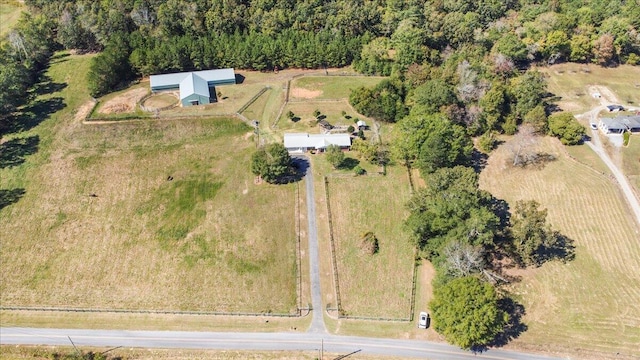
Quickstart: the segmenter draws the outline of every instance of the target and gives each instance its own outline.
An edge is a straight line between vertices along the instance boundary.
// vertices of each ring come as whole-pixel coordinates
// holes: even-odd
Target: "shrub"
[[[373,232],[365,232],[367,233],[363,234],[361,243],[360,248],[366,253],[364,254],[372,255],[376,254],[379,250],[379,243],[377,238]]]
[[[580,143],[585,133],[585,129],[575,118],[571,113],[565,112],[550,115],[549,120],[549,129],[551,134],[559,138],[564,145],[575,145]]]
[[[350,125],[347,129],[347,130],[349,133],[353,133],[355,130],[355,128],[354,127]]]
[[[313,116],[317,118],[321,113],[317,108],[315,111],[314,109]]]
[[[366,174],[366,170],[361,167],[360,165],[356,165],[356,168],[355,166],[354,171],[355,175],[359,176],[364,175]]]
[[[628,131],[623,133],[623,144],[624,146],[628,146],[630,139],[630,131],[629,133]]]
[[[488,132],[484,133],[479,139],[478,145],[479,145],[480,150],[481,150],[486,153],[490,153],[497,145],[498,141],[496,137],[494,132]]]

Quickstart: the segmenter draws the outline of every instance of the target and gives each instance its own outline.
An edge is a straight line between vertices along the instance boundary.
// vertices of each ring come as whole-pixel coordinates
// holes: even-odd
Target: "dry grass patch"
[[[589,88],[605,91],[601,95],[609,97],[610,102],[618,100],[625,106],[629,105],[640,106],[640,68],[636,66],[624,65],[614,68],[605,68],[591,64],[564,63],[547,67],[536,68],[537,70],[547,75],[548,90],[555,95],[560,97],[558,104],[563,110],[580,113],[600,104],[600,100],[593,98]]]
[[[142,105],[150,109],[158,109],[173,105],[177,105],[179,101],[179,96],[175,93],[171,93],[164,92],[158,93],[153,95],[146,99]]]
[[[640,341],[640,255],[640,231],[631,216],[625,202],[615,184],[610,178],[566,157],[557,139],[546,138],[543,142],[546,152],[556,154],[559,160],[549,163],[541,171],[506,167],[507,146],[503,145],[491,155],[488,165],[481,175],[481,187],[511,204],[518,200],[535,200],[548,210],[550,223],[563,234],[574,240],[576,247],[576,259],[568,264],[557,262],[548,263],[538,269],[517,273],[522,276],[522,282],[513,285],[513,292],[522,300],[527,312],[523,320],[530,328],[513,342],[512,346],[520,348],[571,353],[587,350],[611,354],[615,353],[640,355],[637,345]]]
[[[117,93],[116,95],[112,95],[107,98],[97,107],[96,112],[102,114],[125,113],[130,113],[135,111],[138,103],[143,97],[149,93],[148,85],[142,84],[137,84],[133,88]]]
[[[347,315],[374,317],[405,318],[409,316],[414,259],[414,250],[402,226],[402,221],[407,215],[405,204],[411,196],[406,171],[399,167],[389,168],[387,176],[339,177],[330,177],[328,187],[335,242],[342,307]],[[376,254],[370,255],[361,249],[362,235],[372,231],[378,239],[379,248]]]
[[[635,189],[637,196],[640,196],[640,136],[639,132],[631,135],[628,147],[621,148],[622,158],[622,167],[625,174],[630,180],[631,184]]]

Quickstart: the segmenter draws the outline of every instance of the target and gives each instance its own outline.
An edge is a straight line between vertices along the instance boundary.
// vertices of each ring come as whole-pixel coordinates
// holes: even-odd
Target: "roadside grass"
[[[640,197],[640,134],[634,132],[630,137],[628,146],[621,148],[620,150],[622,154],[622,166],[624,174],[629,178],[632,185],[635,189],[636,193]]]
[[[583,145],[569,146],[565,147],[565,149],[569,155],[573,157],[580,162],[597,171],[603,174],[611,174],[610,170],[593,150],[586,145],[582,144]]]
[[[410,192],[406,171],[399,167],[389,168],[386,176],[328,177],[328,187],[335,244],[342,308],[347,315],[356,316],[394,318],[404,318],[409,317],[414,259],[414,249],[402,227],[402,221],[406,216],[405,203],[409,200]],[[362,235],[371,230],[379,240],[379,251],[373,255],[367,254],[361,249]]]
[[[321,91],[318,95],[312,99],[339,99],[348,98],[352,91],[360,87],[371,87],[376,85],[384,79],[384,77],[350,76],[341,77],[339,76],[307,76],[295,79],[291,83],[291,94],[294,94],[297,88],[313,91]],[[305,99],[307,98],[291,95],[291,98],[300,98]]]
[[[608,87],[618,98],[623,106],[632,105],[638,107],[640,104],[640,68],[636,66],[622,65],[615,68],[605,68],[592,64],[565,63],[546,67],[538,67],[537,70],[549,76],[547,80],[548,91],[561,98],[557,103],[563,110],[578,113],[586,111],[599,104],[599,99],[594,99],[588,91],[588,87],[592,85],[600,85]]]
[[[535,200],[548,210],[548,220],[555,229],[575,241],[576,259],[568,263],[550,262],[537,269],[512,270],[513,274],[522,277],[521,281],[512,285],[512,291],[525,307],[526,312],[523,321],[529,329],[507,346],[518,349],[564,353],[599,352],[605,357],[612,357],[615,353],[638,356],[640,339],[640,282],[638,278],[640,271],[640,231],[614,182],[610,178],[566,157],[556,139],[545,138],[543,142],[546,151],[559,157],[540,170],[512,168],[506,164],[508,155],[507,146],[503,145],[493,152],[486,167],[481,174],[481,187],[512,205],[518,200]]]
[[[294,220],[295,183],[283,186],[257,185],[247,168],[253,145],[246,136],[250,129],[236,119],[219,119],[138,122],[134,124],[85,125],[73,120],[73,111],[90,99],[86,92],[86,84],[70,76],[87,69],[90,56],[69,56],[53,62],[47,74],[54,81],[68,84],[61,90],[40,98],[60,97],[66,106],[21,136],[39,136],[38,150],[20,165],[0,168],[0,189],[23,188],[25,193],[20,200],[0,210],[0,232],[4,234],[0,259],[0,300],[4,306],[48,306],[258,312],[290,312],[296,308],[296,262]]]
[[[0,24],[3,24],[0,27],[0,39],[4,38],[13,28],[18,21],[20,15],[25,8],[23,3],[17,0],[0,0]]]
[[[346,354],[332,353],[325,351],[321,354],[319,349],[288,351],[250,351],[228,350],[200,350],[178,349],[154,349],[116,348],[86,347],[82,346],[78,349],[84,353],[92,352],[96,354],[105,352],[109,359],[149,359],[160,360],[164,359],[181,360],[205,359],[212,360],[267,360],[271,359],[292,360],[316,360],[321,358],[336,359]],[[62,358],[67,354],[74,355],[78,352],[72,346],[25,346],[21,345],[13,346],[0,346],[0,358],[7,360]],[[356,359],[375,360],[398,360],[403,358],[385,355],[358,354]],[[59,354],[56,358],[54,354]]]

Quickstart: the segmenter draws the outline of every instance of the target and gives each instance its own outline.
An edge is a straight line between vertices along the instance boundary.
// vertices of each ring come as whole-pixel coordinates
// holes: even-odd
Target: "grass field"
[[[626,204],[615,184],[609,177],[564,156],[558,140],[547,138],[545,142],[546,151],[559,156],[558,160],[549,164],[541,170],[513,169],[506,165],[507,151],[504,145],[492,154],[487,167],[481,174],[481,187],[513,205],[517,199],[535,200],[548,210],[548,219],[554,228],[575,241],[577,259],[567,264],[556,262],[544,264],[541,268],[513,272],[522,277],[522,281],[513,285],[513,291],[524,305],[527,313],[523,320],[529,329],[510,345],[518,348],[576,354],[586,351],[601,352],[599,358],[613,358],[617,354],[640,356],[640,324],[640,230],[631,217]]]
[[[2,24],[0,27],[0,39],[7,35],[17,22],[19,18],[21,13],[25,8],[22,2],[15,0],[0,0],[0,24]]]
[[[389,168],[387,176],[340,177],[330,177],[328,187],[336,250],[340,290],[343,308],[347,315],[375,317],[404,318],[409,317],[414,249],[402,227],[402,221],[406,216],[405,204],[411,196],[406,171],[399,167]],[[362,235],[371,230],[379,240],[379,250],[377,254],[371,255],[367,254],[360,248]]]
[[[37,152],[20,165],[0,168],[0,189],[25,189],[22,199],[0,209],[0,232],[4,234],[2,243],[0,283],[0,299],[3,305],[50,306],[265,312],[289,312],[296,308],[296,276],[294,216],[295,184],[284,186],[256,185],[248,169],[248,161],[254,145],[246,136],[251,130],[238,121],[227,119],[142,122],[135,124],[88,126],[73,120],[73,110],[88,99],[84,83],[72,81],[70,75],[88,68],[90,56],[69,56],[54,62],[48,72],[53,81],[69,84],[60,91],[43,97],[61,98],[66,107],[28,132],[14,136],[33,136],[39,139]]]
[[[334,76],[332,77],[322,76],[307,76],[295,79],[291,83],[291,88],[290,99],[344,99],[349,97],[351,91],[363,86],[370,87],[377,85],[384,77],[349,76],[343,77]]]
[[[635,188],[637,194],[640,194],[640,134],[636,133],[630,137],[629,145],[621,149],[622,155],[622,161],[623,171]]]
[[[599,104],[598,100],[593,98],[588,90],[589,86],[605,86],[614,92],[622,106],[632,105],[636,107],[640,106],[640,67],[636,66],[624,65],[614,68],[605,68],[591,64],[566,63],[547,67],[536,68],[547,76],[548,91],[561,98],[557,103],[564,110],[579,113],[586,111]]]
[[[358,118],[367,122],[367,124],[372,125],[373,121],[362,115],[357,113],[349,104],[347,100],[341,100],[326,102],[309,100],[302,102],[290,102],[286,105],[282,114],[277,124],[277,129],[284,132],[288,131],[317,133],[321,133],[322,129],[317,124],[316,118],[313,114],[315,110],[319,110],[329,123],[334,126],[342,125],[347,126],[352,125],[355,127],[354,119]],[[295,121],[290,120],[287,116],[288,111],[292,111],[298,119]],[[353,118],[349,119],[342,116],[342,111]]]

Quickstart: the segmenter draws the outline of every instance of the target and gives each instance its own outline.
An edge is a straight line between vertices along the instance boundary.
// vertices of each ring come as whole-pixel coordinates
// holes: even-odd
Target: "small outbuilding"
[[[624,107],[620,105],[609,105],[607,106],[606,106],[609,112],[613,112],[624,111]]]
[[[338,146],[342,149],[349,149],[351,145],[351,138],[349,134],[319,134],[297,133],[284,133],[284,147],[291,153],[303,153],[309,150],[318,150],[322,151],[329,146],[334,145]]]
[[[367,124],[362,120],[358,120],[356,124],[359,131],[360,130],[366,130],[367,128]]]

